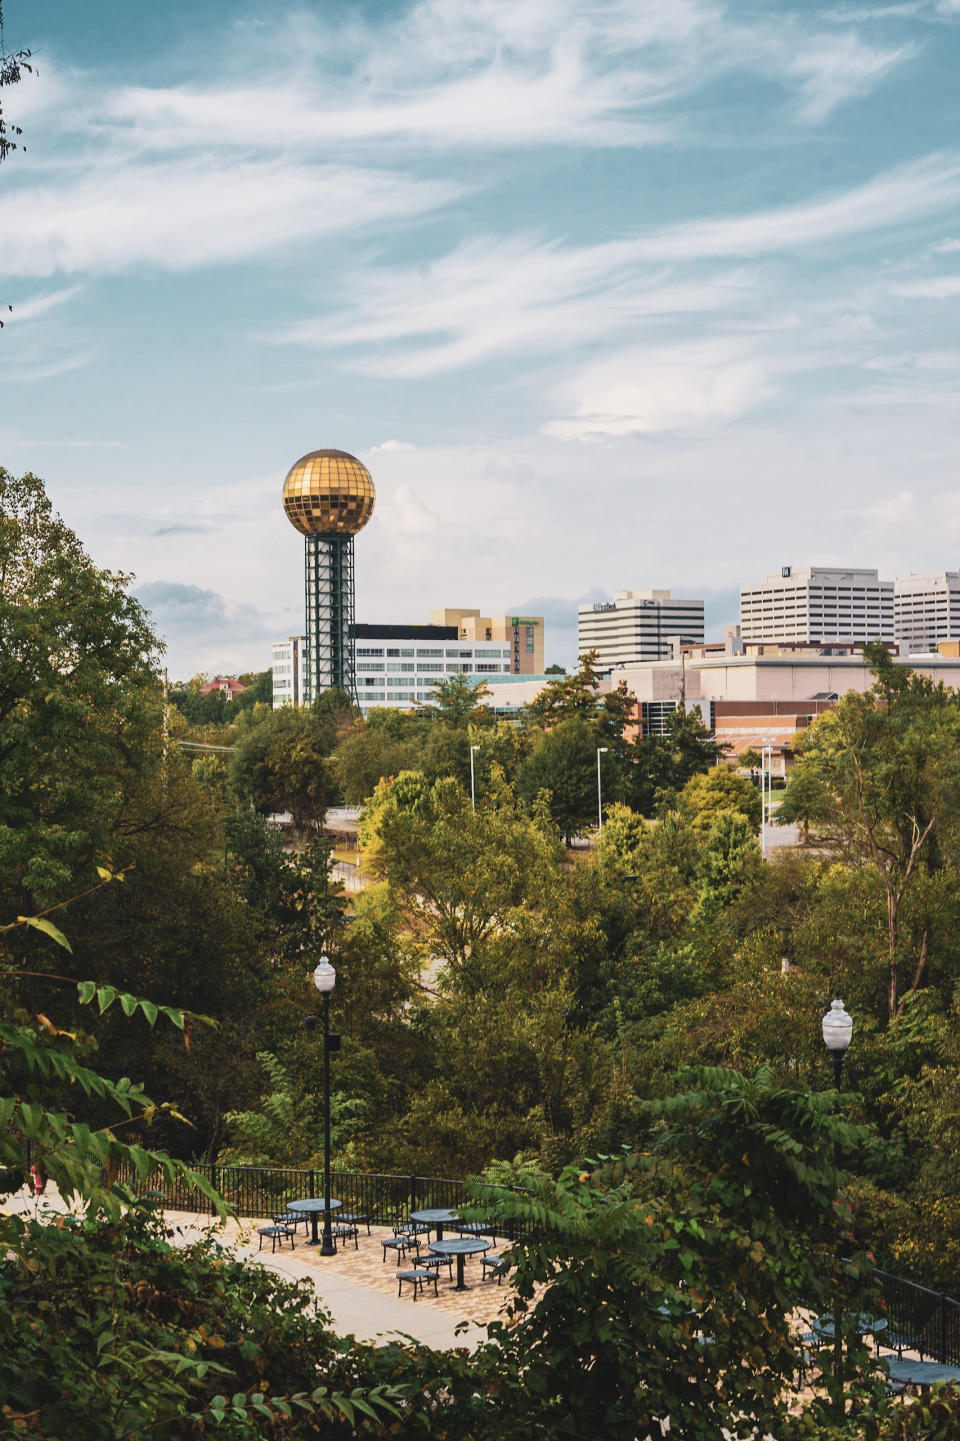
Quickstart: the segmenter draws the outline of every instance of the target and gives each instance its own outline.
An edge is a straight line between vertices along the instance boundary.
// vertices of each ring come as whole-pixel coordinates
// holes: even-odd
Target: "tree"
[[[392,708],[374,708],[367,719],[359,721],[339,742],[332,758],[341,791],[347,804],[353,806],[360,805],[372,795],[379,781],[416,767],[418,763],[423,723]]]
[[[73,532],[54,514],[41,481],[30,474],[18,479],[0,468],[0,876],[0,896],[12,914],[25,912],[32,900],[49,901],[75,876],[99,863],[122,866],[125,858],[113,850],[129,789],[143,770],[159,771],[163,764],[162,698],[153,667],[157,644],[141,606],[127,593],[127,577],[96,569]]]
[[[760,797],[755,786],[748,780],[739,776],[727,766],[715,766],[710,770],[691,777],[684,786],[681,795],[683,804],[692,811],[694,829],[703,834],[722,813],[730,813],[743,817],[754,834],[759,830],[761,817]]]
[[[693,776],[711,769],[723,755],[725,747],[716,743],[703,723],[699,707],[694,706],[689,711],[678,706],[666,717],[664,734],[645,736],[637,740],[633,748],[632,763],[629,771],[627,798],[634,809],[645,815],[652,815],[664,794],[680,791]]]
[[[243,804],[251,804],[263,814],[290,812],[297,830],[318,832],[331,799],[332,788],[328,758],[334,739],[332,728],[325,718],[289,706],[268,713],[260,723],[250,727],[241,737],[232,760],[231,781],[237,799]]]
[[[834,1161],[835,1142],[849,1155],[868,1133],[834,1117],[831,1097],[777,1087],[763,1069],[753,1080],[731,1071],[687,1072],[687,1090],[640,1107],[642,1142],[600,1162],[565,1168],[556,1181],[528,1167],[499,1167],[491,1177],[514,1188],[482,1187],[477,1198],[518,1230],[509,1252],[516,1293],[507,1324],[491,1328],[515,1363],[544,1434],[610,1441],[679,1434],[691,1441],[784,1434],[801,1345],[790,1323],[799,1304],[831,1309],[836,1284],[843,1285],[843,1307],[876,1304],[867,1258],[855,1251],[850,1269],[840,1278],[833,1258],[835,1217],[847,1228],[853,1223]],[[846,1356],[843,1391],[827,1376],[835,1405],[879,1396],[879,1385],[861,1381],[872,1365],[865,1343],[853,1338]]]
[[[458,968],[468,968],[471,958],[496,931],[508,934],[524,915],[535,913],[557,887],[560,851],[542,816],[527,817],[512,807],[506,787],[474,808],[456,781],[445,778],[430,784],[420,772],[406,772],[389,782],[381,782],[364,817],[363,841],[371,847],[371,862],[379,869],[410,920],[411,930],[422,936],[433,955]]]
[[[568,841],[583,830],[597,825],[598,811],[597,765],[598,757],[597,736],[594,729],[579,716],[560,721],[538,738],[530,755],[521,768],[518,781],[519,794],[531,804],[539,794],[545,794],[549,813],[557,829]],[[612,799],[617,797],[612,778],[608,776],[613,790]]]
[[[555,663],[545,667],[544,674],[554,676],[566,676],[567,672],[566,668],[559,664]]]
[[[28,62],[31,56],[30,49],[23,49],[13,52],[6,52],[4,43],[2,6],[0,6],[0,163],[13,151],[20,148],[17,142],[22,133],[21,128],[8,123],[4,110],[3,90],[21,81],[23,72],[32,73],[33,68]]]
[[[569,677],[564,672],[546,685],[525,709],[524,721],[534,729],[547,730],[563,721],[580,720],[593,728],[598,746],[604,744],[616,748],[624,745],[624,734],[627,726],[636,722],[638,716],[637,701],[622,682],[612,693],[599,694],[599,675],[596,652],[591,651],[582,657],[577,672]]]
[[[892,661],[884,646],[866,648],[877,679],[867,695],[848,691],[834,710],[818,718],[801,747],[791,783],[776,816],[778,823],[800,822],[809,829],[810,844],[852,866],[867,867],[882,889],[887,910],[887,1004],[889,1018],[895,1017],[905,995],[924,983],[931,934],[921,915],[914,936],[904,936],[900,922],[907,899],[943,867],[946,855],[955,855],[960,802],[960,706],[954,694]]]
[[[483,681],[477,683],[459,672],[438,681],[432,689],[433,699],[424,713],[430,720],[460,731],[465,731],[468,726],[482,727],[494,723],[493,712],[483,702],[491,693],[490,687]]]

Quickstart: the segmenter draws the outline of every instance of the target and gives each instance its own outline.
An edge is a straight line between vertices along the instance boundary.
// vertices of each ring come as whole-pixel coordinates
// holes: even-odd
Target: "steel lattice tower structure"
[[[353,456],[339,450],[318,450],[301,457],[290,470],[283,485],[283,505],[288,519],[305,537],[305,589],[306,645],[303,693],[307,705],[329,687],[338,687],[357,699],[353,634],[355,589],[354,580],[354,537],[368,521],[374,509],[375,491],[371,476],[364,465]]]

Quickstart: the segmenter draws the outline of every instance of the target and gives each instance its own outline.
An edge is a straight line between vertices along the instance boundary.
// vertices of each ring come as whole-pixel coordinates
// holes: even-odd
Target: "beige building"
[[[482,617],[479,610],[459,608],[431,610],[431,625],[457,626],[460,641],[469,642],[510,644],[513,675],[537,675],[544,671],[544,618],[525,616]]]
[[[678,705],[700,708],[704,723],[730,748],[731,758],[744,750],[772,742],[775,755],[787,758],[792,754],[791,737],[848,691],[867,692],[875,679],[859,648],[742,644],[730,636],[726,645],[680,648],[671,660],[624,668],[600,684],[602,692],[623,681],[638,700],[645,733],[658,732],[670,711]],[[937,654],[910,657],[910,668],[934,681],[960,692],[960,645],[947,642]]]
[[[581,658],[591,651],[596,653],[600,670],[628,667],[635,664],[664,658],[671,654],[675,637],[685,643],[704,642],[704,604],[703,600],[675,598],[667,588],[620,591],[609,601],[580,606],[578,610],[578,653]]]

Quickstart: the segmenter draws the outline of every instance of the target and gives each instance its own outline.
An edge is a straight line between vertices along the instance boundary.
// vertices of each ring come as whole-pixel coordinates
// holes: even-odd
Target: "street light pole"
[[[602,799],[601,770],[601,755],[608,752],[608,747],[602,747],[597,749],[597,782],[598,804],[598,830],[602,830],[603,822]]]
[[[829,1010],[824,1016],[822,1022],[822,1035],[833,1065],[835,1089],[840,1092],[844,1057],[852,1037],[853,1021],[840,999],[834,999]],[[836,1255],[837,1275],[833,1324],[834,1328],[834,1372],[838,1405],[842,1402],[843,1359],[842,1354],[842,1306],[840,1284],[840,1257],[838,1246]],[[839,1170],[841,1163],[841,1149],[839,1140],[834,1140],[834,1166]]]
[[[477,744],[470,747],[470,771],[471,801],[472,809],[475,810],[475,782],[474,759],[474,753],[480,748]]]
[[[323,955],[313,974],[313,980],[322,1000],[324,1044],[324,1213],[322,1240],[320,1251],[321,1256],[330,1256],[336,1254],[336,1247],[333,1242],[331,1224],[331,1136],[330,1113],[330,1050],[329,1009],[330,995],[335,985],[336,973],[327,956]]]

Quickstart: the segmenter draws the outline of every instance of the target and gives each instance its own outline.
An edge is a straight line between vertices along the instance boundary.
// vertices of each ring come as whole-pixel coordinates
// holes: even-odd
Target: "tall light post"
[[[843,1062],[852,1037],[853,1021],[840,999],[834,999],[829,1010],[822,1019],[822,1035],[833,1065],[835,1089],[841,1089]],[[840,1257],[838,1248],[836,1257],[837,1275],[833,1323],[834,1333],[834,1372],[838,1403],[842,1397],[842,1307],[840,1285]],[[838,1171],[841,1163],[841,1149],[839,1140],[834,1141],[834,1162]]]
[[[601,756],[608,752],[608,747],[602,747],[597,749],[597,782],[598,804],[598,830],[602,830],[603,821],[602,802],[601,767]]]
[[[768,737],[763,739],[761,753],[761,847],[762,855],[766,858],[767,850],[767,828],[772,820],[772,738]]]
[[[475,809],[475,782],[474,759],[474,753],[480,749],[479,745],[470,745],[470,771],[471,801],[472,809]]]
[[[324,1044],[324,1213],[322,1240],[320,1254],[324,1256],[336,1255],[336,1248],[333,1242],[331,1224],[331,1137],[330,1114],[330,1049],[329,1008],[330,996],[335,986],[336,972],[325,953],[313,973],[313,980],[322,1001]]]

